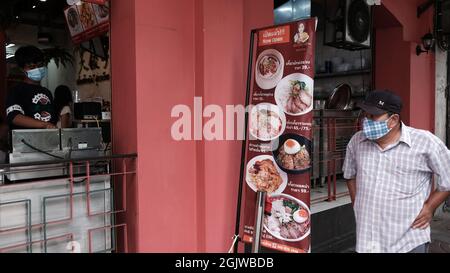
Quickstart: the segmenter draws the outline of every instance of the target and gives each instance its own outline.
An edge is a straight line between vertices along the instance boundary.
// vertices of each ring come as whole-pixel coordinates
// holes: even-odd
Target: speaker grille
[[[369,7],[364,0],[355,0],[350,4],[348,12],[348,28],[350,37],[355,41],[360,43],[364,42],[368,39],[370,32],[370,20],[371,22]]]

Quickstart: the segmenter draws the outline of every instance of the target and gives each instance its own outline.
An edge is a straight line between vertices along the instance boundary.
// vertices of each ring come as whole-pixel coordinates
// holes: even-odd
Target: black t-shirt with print
[[[6,106],[6,111],[8,123],[10,124],[11,129],[24,129],[12,124],[13,119],[19,114],[21,114],[41,121],[50,122],[54,124],[56,123],[56,116],[54,112],[53,97],[49,90],[39,85],[34,85],[25,83],[21,83],[11,90],[8,95]]]

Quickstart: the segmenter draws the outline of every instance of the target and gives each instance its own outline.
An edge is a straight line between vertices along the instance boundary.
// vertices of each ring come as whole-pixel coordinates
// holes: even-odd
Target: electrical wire
[[[21,142],[30,148],[34,150],[47,155],[55,158],[64,160],[65,158],[58,156],[52,154],[35,147],[27,142],[26,142],[23,138]]]
[[[362,50],[360,50],[360,62],[361,66],[360,69],[363,70],[365,65],[364,63],[363,65],[363,57]],[[361,91],[366,92],[365,81],[365,75],[363,74],[361,74],[362,78],[362,88],[363,90]],[[367,60],[366,61],[367,63]]]
[[[70,137],[68,141],[68,146],[70,147],[69,149],[68,158],[70,161],[72,153],[73,149],[72,137],[71,139]]]
[[[95,120],[97,124],[97,128],[100,128],[100,125],[98,120],[96,116],[95,119]]]
[[[104,148],[104,153],[106,153],[109,147],[110,143],[108,142],[106,145],[105,150]]]

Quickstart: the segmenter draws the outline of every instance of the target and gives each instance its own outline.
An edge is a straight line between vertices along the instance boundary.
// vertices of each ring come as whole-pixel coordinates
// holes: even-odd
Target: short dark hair
[[[38,48],[34,46],[23,46],[18,49],[15,53],[15,58],[16,62],[20,68],[24,68],[26,65],[39,63],[44,62],[44,53]]]
[[[389,117],[392,117],[394,115],[398,115],[399,117],[399,121],[402,122],[402,117],[400,113],[388,112],[387,112]]]

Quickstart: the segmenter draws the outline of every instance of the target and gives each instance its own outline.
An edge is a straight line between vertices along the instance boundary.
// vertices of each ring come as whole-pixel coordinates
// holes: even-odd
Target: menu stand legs
[[[261,237],[264,215],[265,206],[266,192],[257,191],[257,204],[255,218],[255,225],[253,235],[252,253],[260,253]]]

